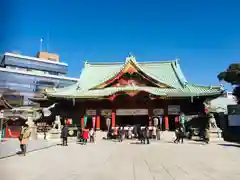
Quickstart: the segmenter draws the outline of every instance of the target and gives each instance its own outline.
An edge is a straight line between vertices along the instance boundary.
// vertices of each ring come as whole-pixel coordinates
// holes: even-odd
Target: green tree
[[[240,63],[236,64],[231,64],[226,71],[222,72],[218,74],[218,78],[219,80],[223,80],[233,85],[234,86],[233,95],[235,95],[237,98],[239,104],[240,102]]]

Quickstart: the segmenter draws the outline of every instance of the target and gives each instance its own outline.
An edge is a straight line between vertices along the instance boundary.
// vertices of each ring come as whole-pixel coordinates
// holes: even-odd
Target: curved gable
[[[151,75],[146,71],[145,71],[139,66],[134,57],[131,57],[127,58],[125,63],[122,67],[120,71],[116,73],[108,79],[90,89],[99,89],[107,87],[112,83],[117,80],[119,80],[127,73],[131,75],[131,74],[135,73],[142,77],[142,78],[148,82],[154,86],[152,87],[167,88],[175,88],[170,85],[162,82],[160,81],[156,78]]]

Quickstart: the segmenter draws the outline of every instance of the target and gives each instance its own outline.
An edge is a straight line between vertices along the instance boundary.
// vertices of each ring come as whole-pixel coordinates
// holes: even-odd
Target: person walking
[[[67,125],[64,125],[61,132],[62,144],[62,146],[68,146],[68,129]]]
[[[28,124],[24,124],[21,130],[19,139],[20,143],[20,147],[21,151],[20,155],[24,155],[25,156],[26,154],[28,141],[31,135],[31,130]]]
[[[175,138],[174,143],[179,143],[180,139],[180,135],[179,128],[176,128],[175,130],[175,134],[176,140]]]
[[[184,134],[184,130],[183,125],[180,124],[178,128],[176,128],[175,132],[176,140],[175,138],[174,143],[179,143],[181,141],[182,144],[183,142]]]

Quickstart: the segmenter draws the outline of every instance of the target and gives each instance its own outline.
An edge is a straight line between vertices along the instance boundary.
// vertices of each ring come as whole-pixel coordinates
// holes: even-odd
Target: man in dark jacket
[[[144,130],[144,145],[147,141],[147,144],[150,144],[149,138],[150,136],[150,134],[148,126],[146,126]]]
[[[119,142],[122,142],[123,138],[123,127],[118,127],[118,138]]]
[[[62,139],[62,144],[63,146],[67,146],[68,144],[67,145],[68,133],[68,128],[65,124],[62,129],[61,135]]]

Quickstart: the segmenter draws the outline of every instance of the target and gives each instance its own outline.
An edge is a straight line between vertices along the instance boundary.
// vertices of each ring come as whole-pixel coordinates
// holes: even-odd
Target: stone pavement
[[[187,141],[182,144],[176,144],[172,143],[172,134],[165,134],[161,142],[155,141],[148,145],[137,144],[135,140],[127,140],[121,143],[105,140],[98,138],[96,144],[92,144],[82,145],[74,143],[70,143],[68,147],[57,146],[39,151],[31,152],[25,157],[16,156],[0,160],[1,180],[78,180],[82,179],[91,180],[194,180],[240,180],[240,145],[227,143],[220,141],[205,145],[201,142]]]
[[[11,156],[16,155],[16,151],[17,152],[20,150],[19,141],[18,139],[14,138],[10,139],[4,139],[4,141],[2,142],[0,142],[0,159]],[[60,139],[52,140],[47,140],[40,139],[36,140],[30,140],[28,146],[28,152],[39,150],[45,148],[51,147],[56,145],[60,143]]]

